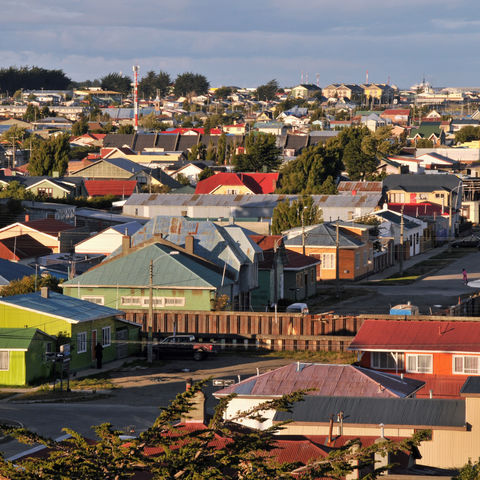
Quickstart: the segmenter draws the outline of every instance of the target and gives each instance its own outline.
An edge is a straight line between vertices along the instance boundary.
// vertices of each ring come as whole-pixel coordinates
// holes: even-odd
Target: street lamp
[[[460,183],[450,191],[449,196],[449,231],[448,233],[450,242],[452,239],[452,210],[453,192],[458,189],[462,188],[463,184],[462,182],[458,182]],[[455,233],[454,231],[453,238],[455,237]]]

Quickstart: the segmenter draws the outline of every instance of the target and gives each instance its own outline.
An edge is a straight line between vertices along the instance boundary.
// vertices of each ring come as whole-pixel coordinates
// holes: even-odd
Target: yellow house
[[[362,89],[363,89],[364,101],[367,104],[373,101],[373,103],[382,104],[387,104],[392,103],[393,99],[393,89],[389,86],[385,84],[365,84],[361,85]]]

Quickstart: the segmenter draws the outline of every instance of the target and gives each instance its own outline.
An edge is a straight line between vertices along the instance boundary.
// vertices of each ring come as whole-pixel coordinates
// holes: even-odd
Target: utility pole
[[[305,230],[304,213],[306,208],[307,207],[303,206],[301,214],[302,233],[302,253],[305,257],[306,254],[305,239]]]
[[[403,273],[403,255],[404,247],[403,249],[404,241],[404,222],[403,207],[402,205],[401,214],[400,235],[400,242],[399,263],[399,272],[401,276]]]
[[[339,225],[338,220],[337,218],[336,225],[336,233],[335,254],[335,277],[336,291],[336,295],[337,299],[340,295],[339,278]]]
[[[149,271],[149,303],[148,320],[147,327],[148,331],[147,346],[147,361],[150,365],[153,361],[153,348],[152,344],[153,336],[152,330],[153,326],[153,260],[150,260]]]

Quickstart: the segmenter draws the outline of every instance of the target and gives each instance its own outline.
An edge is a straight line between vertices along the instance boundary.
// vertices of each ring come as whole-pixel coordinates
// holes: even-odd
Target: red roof
[[[265,194],[274,193],[279,174],[277,173],[234,173],[222,172],[207,178],[198,182],[196,187],[195,194],[208,194],[212,192],[220,186],[245,186],[251,190],[255,194]]]
[[[424,351],[443,352],[480,352],[480,323],[463,321],[437,321],[393,320],[365,320],[348,349],[364,351],[384,350],[393,351],[411,351],[420,352]]]
[[[383,112],[382,113],[380,116],[387,116],[404,115],[409,116],[410,114],[410,110],[408,109],[388,109]]]
[[[85,180],[84,182],[88,195],[92,197],[108,195],[121,196],[130,196],[135,190],[138,183],[134,180]]]
[[[21,222],[20,223],[26,226],[46,234],[58,237],[59,233],[66,230],[74,229],[75,227],[72,225],[55,219],[51,219],[47,218],[47,219],[34,220]]]
[[[44,245],[36,240],[28,234],[7,238],[0,240],[0,258],[8,260],[20,260],[52,254],[52,249]]]
[[[460,391],[468,376],[469,375],[446,375],[424,374],[418,374],[408,373],[408,377],[425,382],[425,385],[415,393],[416,398],[430,398],[430,389],[432,392],[433,398],[460,398]]]
[[[438,204],[434,204],[429,202],[423,202],[421,203],[410,203],[406,204],[396,203],[389,203],[388,206],[389,209],[397,212],[401,212],[402,208],[405,215],[416,218],[417,217],[427,216],[442,215],[448,215],[448,208],[444,208],[442,214],[442,206]]]

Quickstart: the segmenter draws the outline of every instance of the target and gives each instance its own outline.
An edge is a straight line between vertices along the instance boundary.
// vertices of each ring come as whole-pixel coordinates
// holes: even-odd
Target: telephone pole
[[[147,361],[150,365],[153,361],[153,347],[152,345],[153,335],[152,331],[153,327],[153,260],[150,260],[149,271],[149,304],[148,319],[147,328],[148,332],[147,345]]]
[[[404,222],[403,207],[402,205],[401,213],[400,234],[400,242],[399,263],[399,272],[401,276],[403,273],[403,261],[404,247],[403,249],[404,243]]]
[[[340,295],[339,278],[339,225],[338,220],[337,218],[336,225],[336,233],[335,254],[335,270],[336,268],[335,277],[336,291],[336,295],[337,299]]]

